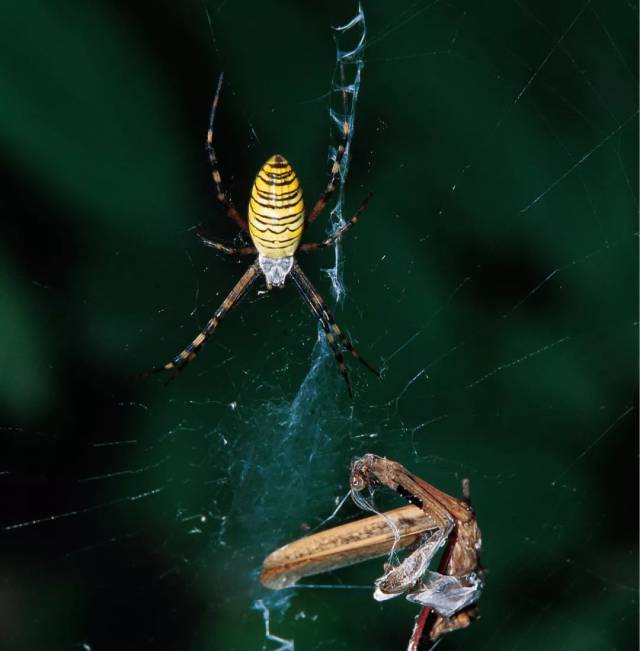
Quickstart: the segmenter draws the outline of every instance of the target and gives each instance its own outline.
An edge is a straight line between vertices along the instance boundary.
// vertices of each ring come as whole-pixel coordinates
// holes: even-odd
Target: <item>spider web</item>
[[[41,48],[33,52],[16,35],[3,38],[1,138],[8,174],[0,278],[4,299],[5,379],[0,382],[2,417],[0,640],[1,648],[385,649],[405,646],[417,609],[400,598],[380,605],[372,600],[372,581],[382,573],[382,560],[346,569],[285,592],[269,592],[259,585],[260,564],[267,552],[316,528],[360,516],[346,496],[349,461],[368,450],[395,459],[443,490],[459,495],[461,479],[468,476],[481,530],[487,578],[478,623],[443,640],[440,649],[623,649],[637,646],[637,44],[635,3],[414,1],[302,8],[298,3],[227,3],[165,5],[153,11],[104,3],[56,14],[33,1],[2,21],[17,35],[37,32]],[[304,236],[317,241],[346,221],[370,189],[376,196],[337,250],[301,257],[300,263],[364,355],[384,369],[381,383],[350,363],[356,396],[350,404],[326,343],[294,291],[256,292],[225,321],[197,361],[167,388],[126,377],[169,358],[196,334],[247,266],[203,251],[192,234],[200,220],[212,236],[234,240],[238,235],[216,207],[201,145],[218,69],[225,70],[225,87],[215,129],[223,176],[240,208],[258,166],[274,152],[285,154],[299,174],[308,206],[322,192],[342,119],[353,127],[336,204]],[[393,497],[379,493],[377,507],[398,506]]]

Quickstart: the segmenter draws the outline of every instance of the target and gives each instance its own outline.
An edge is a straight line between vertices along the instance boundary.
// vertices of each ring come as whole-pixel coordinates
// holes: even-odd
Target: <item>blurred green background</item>
[[[305,307],[292,287],[268,294],[256,291],[223,325],[195,363],[169,386],[134,375],[175,355],[199,330],[246,267],[203,248],[192,232],[201,222],[210,235],[233,241],[237,231],[216,204],[203,146],[210,103],[220,69],[227,74],[216,140],[226,182],[243,211],[256,169],[275,151],[293,162],[310,204],[326,184],[330,89],[336,56],[330,26],[343,23],[357,11],[355,3],[221,2],[199,2],[49,2],[26,0],[0,9],[0,154],[2,161],[0,456],[0,649],[62,649],[277,649],[266,639],[259,599],[270,609],[272,633],[295,642],[295,649],[403,649],[417,608],[403,600],[377,604],[369,588],[382,569],[382,559],[311,581],[326,586],[269,594],[257,581],[263,556],[326,518],[347,490],[349,461],[368,450],[392,458],[452,495],[468,476],[483,536],[487,575],[479,622],[443,640],[440,649],[617,650],[637,648],[637,211],[637,3],[619,1],[365,2],[369,35],[345,202],[348,215],[371,189],[375,199],[341,248],[346,296],[335,315],[367,357],[384,369],[382,382],[351,363],[356,395],[352,403]],[[331,251],[307,256],[300,263],[331,304]],[[319,240],[329,225],[321,218],[306,235]],[[357,509],[348,503],[332,523],[353,518]],[[400,503],[380,494],[381,507]]]

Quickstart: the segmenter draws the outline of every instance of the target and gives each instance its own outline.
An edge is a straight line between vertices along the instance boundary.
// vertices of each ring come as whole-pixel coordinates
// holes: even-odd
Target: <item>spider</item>
[[[347,336],[336,323],[326,303],[301,269],[295,256],[298,251],[309,251],[331,247],[355,225],[371,198],[371,192],[365,199],[348,222],[324,241],[300,244],[304,226],[313,222],[323,211],[339,184],[341,162],[346,150],[350,129],[348,121],[342,123],[342,137],[331,168],[330,179],[326,189],[306,217],[300,183],[294,170],[285,158],[278,154],[271,156],[258,172],[251,191],[248,210],[248,221],[241,216],[223,185],[218,160],[213,146],[215,113],[219,103],[223,81],[221,73],[211,109],[206,145],[217,200],[225,209],[228,216],[245,232],[249,233],[254,246],[235,248],[206,237],[198,230],[197,234],[204,245],[231,256],[248,256],[257,254],[257,258],[246,271],[227,296],[203,329],[184,350],[163,366],[152,369],[150,373],[166,371],[171,372],[170,380],[196,357],[202,347],[215,331],[222,320],[247,294],[256,281],[263,275],[268,289],[284,286],[286,279],[290,276],[305,302],[322,327],[351,397],[352,389],[343,356],[338,346],[337,341],[370,371],[379,377],[379,372],[359,355]]]

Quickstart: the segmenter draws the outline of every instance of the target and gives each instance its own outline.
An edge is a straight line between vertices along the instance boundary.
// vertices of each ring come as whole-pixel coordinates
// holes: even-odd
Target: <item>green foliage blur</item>
[[[272,634],[295,641],[295,649],[405,649],[417,608],[402,600],[377,604],[368,588],[382,570],[382,559],[310,582],[352,589],[309,588],[272,595],[258,585],[259,566],[266,553],[318,525],[347,491],[351,458],[369,451],[395,459],[443,490],[459,495],[461,478],[468,477],[483,536],[486,585],[479,622],[444,639],[439,649],[616,650],[637,648],[638,78],[637,3],[596,0],[364,2],[369,38],[346,194],[347,217],[370,190],[375,198],[341,248],[346,297],[335,314],[365,356],[384,369],[382,382],[350,363],[356,396],[350,403],[334,363],[296,291],[257,292],[223,323],[198,360],[171,385],[136,375],[166,361],[191,340],[240,276],[247,262],[229,261],[202,247],[192,231],[200,223],[211,236],[233,242],[238,232],[216,203],[203,146],[209,108],[219,71],[227,77],[215,135],[224,178],[242,212],[254,174],[270,155],[281,152],[296,167],[309,206],[327,183],[330,87],[336,59],[331,29],[355,14],[355,2],[50,2],[25,0],[0,7],[0,153],[2,164],[0,271],[0,434],[0,648],[9,650],[274,649],[255,604],[260,598],[270,609]],[[326,270],[334,261],[330,251],[301,258],[301,263],[322,294],[335,306]],[[330,222],[323,217],[309,229],[308,239],[324,238]],[[332,524],[357,515],[348,504]],[[380,506],[399,504],[380,493]]]

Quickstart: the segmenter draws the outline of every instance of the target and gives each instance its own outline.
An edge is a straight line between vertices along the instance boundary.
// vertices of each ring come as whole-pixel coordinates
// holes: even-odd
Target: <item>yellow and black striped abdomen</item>
[[[260,169],[253,185],[249,202],[248,217],[249,230],[253,242],[260,255],[265,257],[278,258],[293,256],[300,242],[304,225],[304,206],[301,187],[296,174],[291,166],[282,156],[274,155]]]

